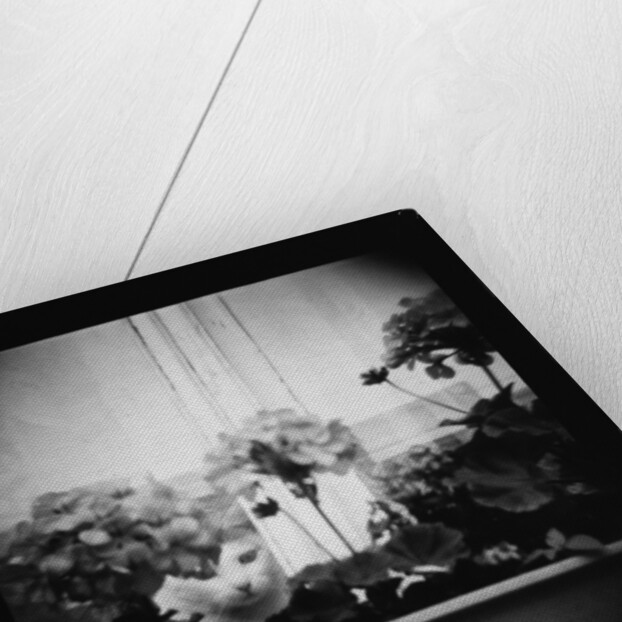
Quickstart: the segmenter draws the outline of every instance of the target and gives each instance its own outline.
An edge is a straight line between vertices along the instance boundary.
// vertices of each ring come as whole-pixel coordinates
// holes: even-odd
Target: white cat
[[[193,614],[198,613],[204,615],[203,622],[262,622],[271,615],[286,607],[289,599],[285,576],[268,550],[256,534],[249,534],[223,544],[219,559],[216,576],[207,580],[167,576],[161,588],[153,597],[155,603],[162,612],[177,610],[176,616],[171,619],[187,619]]]

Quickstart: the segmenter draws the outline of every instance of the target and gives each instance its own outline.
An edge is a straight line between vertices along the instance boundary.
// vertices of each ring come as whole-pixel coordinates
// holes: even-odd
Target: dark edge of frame
[[[384,243],[389,245],[391,225],[399,211],[348,224],[199,262],[6,312],[0,314],[0,351],[30,343],[219,292],[376,250]]]
[[[427,223],[415,211],[403,211],[402,217],[410,226],[401,227],[398,233],[411,260],[426,271],[491,342],[515,371],[566,427],[581,444],[618,469],[622,464],[622,431],[488,288]]]
[[[11,622],[18,622],[20,621],[15,621],[13,615],[3,597],[0,593],[0,620]]]

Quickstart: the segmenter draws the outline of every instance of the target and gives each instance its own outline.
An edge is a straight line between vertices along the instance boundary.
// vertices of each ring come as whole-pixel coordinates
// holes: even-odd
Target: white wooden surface
[[[263,0],[251,21],[254,4],[240,1],[111,3],[27,5],[0,0],[4,16],[0,27],[1,57],[0,298],[3,310],[121,279],[128,270],[135,276],[399,208],[416,207],[613,418],[622,425],[621,253],[622,219],[619,167],[622,150],[622,45],[622,8],[617,0]],[[217,94],[202,125],[201,119],[215,90]],[[160,205],[173,177],[172,191]]]
[[[255,0],[166,0],[20,1],[0,0],[0,306],[4,310],[124,279],[132,261],[251,14]]]

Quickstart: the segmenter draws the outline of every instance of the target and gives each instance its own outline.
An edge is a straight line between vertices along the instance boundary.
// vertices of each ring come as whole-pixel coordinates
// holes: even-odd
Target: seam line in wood
[[[126,274],[123,280],[129,280],[144,250],[148,239],[153,231],[166,203],[197,138],[225,80],[241,46],[259,8],[263,0],[257,0],[257,1],[234,49],[198,123],[184,151],[151,221]]]

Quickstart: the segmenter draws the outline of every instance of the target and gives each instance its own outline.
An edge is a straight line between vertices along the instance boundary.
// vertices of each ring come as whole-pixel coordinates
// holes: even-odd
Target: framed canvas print
[[[5,617],[19,622],[76,621],[369,622],[451,620],[595,619],[613,622],[620,619],[622,566],[622,434],[610,420],[414,211],[401,211],[0,315],[0,593]]]

